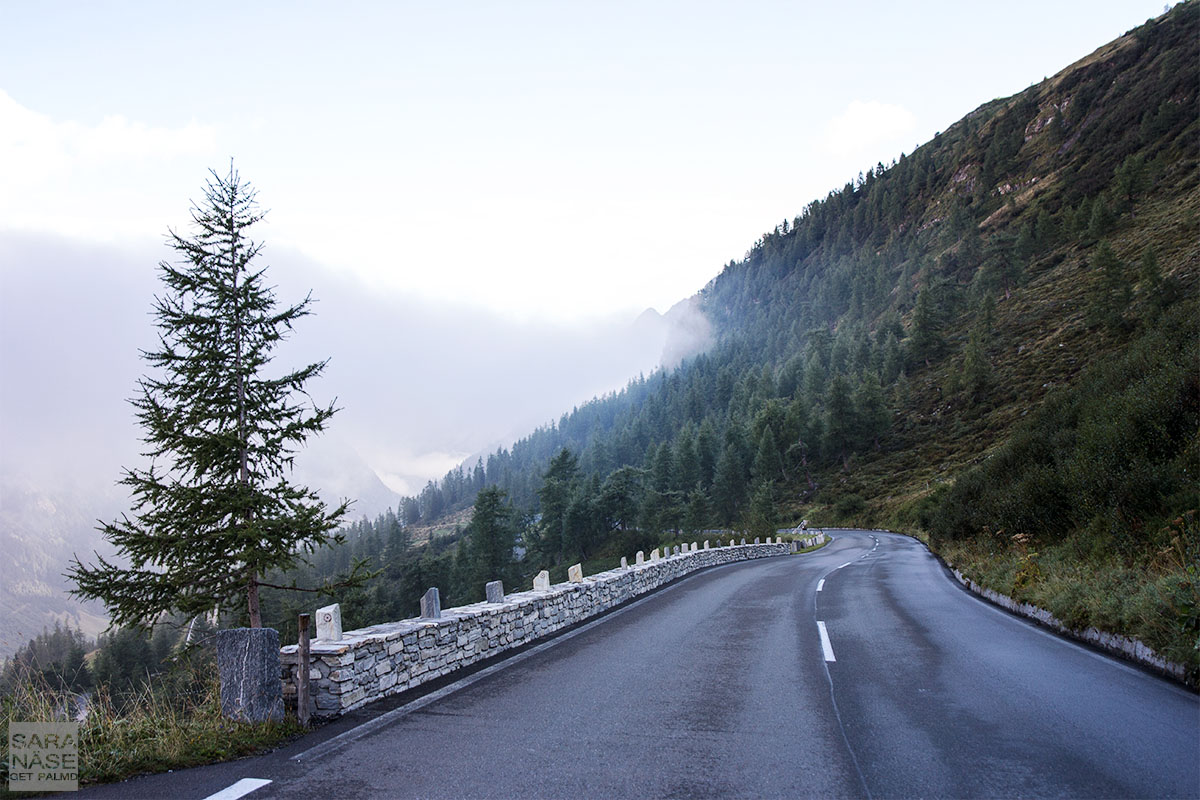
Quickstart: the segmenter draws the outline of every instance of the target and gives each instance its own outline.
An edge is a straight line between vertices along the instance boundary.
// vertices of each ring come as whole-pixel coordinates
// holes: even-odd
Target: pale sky
[[[187,235],[189,203],[199,197],[209,167],[226,170],[231,156],[271,213],[256,233],[283,303],[314,290],[317,315],[296,327],[296,360],[332,359],[313,396],[340,402],[326,451],[354,454],[395,491],[411,494],[465,458],[503,446],[658,364],[665,330],[631,323],[648,306],[663,311],[696,292],[765,232],[878,162],[890,162],[992,98],[1014,94],[1164,10],[1160,0],[877,3],[663,2],[546,3],[0,2],[0,473],[111,483],[136,456],[138,432],[127,402],[145,368],[137,350],[154,342],[149,310],[168,225]]]
[[[0,229],[135,247],[159,244],[168,225],[182,227],[210,167],[224,170],[232,157],[271,213],[261,234],[272,245],[297,251],[332,272],[417,301],[463,304],[524,320],[575,321],[668,306],[700,289],[727,261],[741,257],[759,235],[877,162],[890,162],[989,99],[1018,92],[1165,9],[1162,0],[1017,0],[1001,3],[931,2],[548,2],[542,3],[294,2],[102,3],[0,0]]]

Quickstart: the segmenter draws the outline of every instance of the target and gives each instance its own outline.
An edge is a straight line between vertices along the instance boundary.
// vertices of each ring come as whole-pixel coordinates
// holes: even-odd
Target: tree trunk
[[[252,574],[249,577],[247,591],[247,606],[250,623],[250,628],[261,628],[262,624],[259,599],[259,585],[256,575]]]

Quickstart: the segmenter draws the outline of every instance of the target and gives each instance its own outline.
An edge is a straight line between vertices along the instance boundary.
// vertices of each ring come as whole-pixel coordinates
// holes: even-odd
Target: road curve
[[[549,645],[516,657],[433,700],[397,709],[372,725],[332,741],[333,726],[269,756],[94,788],[86,796],[203,798],[244,778],[271,780],[246,798],[401,797],[1098,797],[1200,797],[1200,706],[1195,695],[1159,678],[1044,631],[963,591],[918,541],[894,534],[836,530],[834,542],[814,553],[732,564],[696,574]]]

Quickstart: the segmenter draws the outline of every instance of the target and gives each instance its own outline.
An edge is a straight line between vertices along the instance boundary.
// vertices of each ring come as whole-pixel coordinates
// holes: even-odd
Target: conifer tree
[[[1116,330],[1123,325],[1123,313],[1131,298],[1131,291],[1125,275],[1125,265],[1116,255],[1107,241],[1102,241],[1096,249],[1090,260],[1092,269],[1099,273],[1098,279],[1094,285],[1087,313],[1091,322],[1103,324],[1110,329]]]
[[[772,428],[768,425],[762,432],[759,439],[758,446],[752,469],[752,476],[758,484],[766,484],[772,486],[784,478],[783,461]]]
[[[468,530],[469,596],[475,600],[482,594],[484,586],[488,581],[499,580],[511,583],[513,578],[513,549],[517,535],[511,506],[507,503],[507,492],[496,487],[487,487],[477,494]]]
[[[578,487],[579,479],[578,458],[565,446],[551,461],[543,478],[542,486],[537,492],[541,507],[542,518],[534,539],[531,544],[541,558],[543,564],[558,564],[563,560],[565,545],[565,528],[568,508]]]
[[[742,510],[747,492],[744,464],[738,446],[727,442],[717,462],[712,495],[717,517],[724,525],[731,525],[736,521]]]
[[[756,488],[751,498],[747,516],[748,520],[749,534],[759,537],[773,535],[775,528],[776,509],[774,491],[770,484],[764,483]]]
[[[846,469],[848,456],[853,443],[853,434],[856,420],[849,382],[845,376],[838,375],[831,381],[826,404],[825,452],[831,457],[841,460]]]
[[[936,356],[942,345],[942,339],[938,327],[938,322],[928,287],[922,287],[918,295],[912,318],[912,326],[909,336],[909,353],[913,366],[925,363]]]
[[[250,228],[263,217],[252,189],[231,167],[227,178],[212,172],[201,203],[191,210],[194,232],[190,239],[170,231],[169,245],[180,261],[158,264],[165,291],[154,303],[159,344],[142,355],[155,374],[139,380],[140,396],[131,401],[144,434],[149,467],[126,469],[121,482],[131,490],[133,512],[99,528],[118,551],[119,560],[86,567],[75,559],[68,573],[81,597],[104,601],[116,625],[146,625],[167,610],[197,615],[244,600],[251,627],[261,627],[259,588],[266,573],[287,570],[320,545],[343,540],[335,531],[348,505],[329,510],[313,491],[289,481],[294,453],[309,436],[321,432],[337,409],[298,400],[309,381],[320,375],[327,362],[317,362],[273,378],[267,374],[274,348],[287,337],[296,321],[310,313],[311,297],[280,310],[255,261],[263,246],[249,238]]]
[[[879,450],[879,438],[886,433],[890,423],[891,416],[884,398],[882,387],[873,373],[866,373],[852,395],[857,423],[857,436],[859,446],[871,446]]]
[[[963,385],[968,397],[971,402],[976,402],[985,394],[991,381],[991,366],[986,351],[984,341],[986,333],[978,323],[970,332],[968,344],[965,350],[962,379]]]

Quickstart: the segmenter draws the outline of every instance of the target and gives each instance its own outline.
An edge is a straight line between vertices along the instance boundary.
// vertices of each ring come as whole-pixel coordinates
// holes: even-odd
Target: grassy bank
[[[1188,669],[1187,684],[1200,688],[1200,549],[1196,546],[1197,518],[1193,512],[1171,523],[1174,534],[1169,544],[1145,559],[1133,562],[1108,554],[1090,553],[1090,539],[1081,535],[1042,547],[1020,535],[1004,540],[992,537],[949,542],[939,545],[936,551],[944,560],[981,585],[1049,611],[1071,629],[1080,630],[1093,627],[1139,640],[1168,660],[1182,664]]]
[[[215,675],[208,677],[193,675],[186,680],[146,684],[140,692],[117,700],[102,688],[89,697],[87,717],[80,724],[79,752],[81,785],[114,782],[145,773],[153,773],[223,761],[270,749],[304,731],[292,716],[281,723],[246,724],[224,719],[220,711],[219,683]],[[27,797],[28,793],[8,793],[8,728],[10,722],[47,722],[64,720],[64,699],[43,682],[33,677],[17,685],[11,693],[0,699],[0,747],[4,748],[0,770],[0,797]]]

